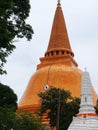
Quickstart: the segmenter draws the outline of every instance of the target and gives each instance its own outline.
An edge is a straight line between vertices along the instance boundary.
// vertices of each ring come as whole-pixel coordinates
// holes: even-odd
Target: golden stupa
[[[40,64],[37,65],[37,69],[35,73],[32,76],[22,97],[18,105],[18,110],[22,109],[27,110],[31,112],[34,112],[38,108],[40,104],[40,100],[38,96],[38,93],[43,92],[50,88],[50,86],[52,86],[65,89],[65,90],[69,90],[72,94],[72,96],[76,97],[80,97],[81,81],[82,72],[79,68],[78,70],[78,65],[74,59],[74,54],[71,48],[69,40],[65,22],[64,18],[63,13],[60,2],[58,2],[56,9],[53,23],[51,33],[49,42],[47,50],[45,53],[44,57],[40,58]],[[97,95],[93,88],[93,94],[94,102],[96,101],[97,97]]]

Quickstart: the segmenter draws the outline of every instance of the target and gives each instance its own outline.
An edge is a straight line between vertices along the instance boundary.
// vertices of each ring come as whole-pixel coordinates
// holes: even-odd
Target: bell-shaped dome
[[[71,91],[72,95],[78,97],[80,96],[80,92],[81,76],[81,71],[75,67],[73,66],[67,66],[63,64],[59,63],[57,64],[53,64],[50,69],[49,71],[49,67],[51,66],[47,66],[40,69],[36,71],[36,73],[32,76],[26,89],[23,96],[20,101],[19,106],[26,106],[34,104],[39,104],[39,100],[38,93],[45,91],[47,91],[47,89],[48,89],[52,86],[60,88],[65,88],[63,89]]]

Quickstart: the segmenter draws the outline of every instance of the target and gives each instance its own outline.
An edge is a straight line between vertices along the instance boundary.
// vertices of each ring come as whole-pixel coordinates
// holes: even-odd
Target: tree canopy
[[[0,85],[0,130],[44,130],[44,128],[41,122],[41,120],[36,118],[30,113],[22,111],[23,112],[17,112],[16,114],[17,104],[17,96],[14,92],[9,86],[5,85],[4,86],[1,82]]]
[[[98,114],[98,99],[97,99],[95,108],[96,112],[97,116]]]
[[[4,108],[4,107],[13,109],[15,112],[17,108],[17,96],[14,92],[9,86],[5,85],[4,86],[1,82],[0,85],[0,107],[3,108]]]
[[[0,130],[11,130],[11,129],[13,126],[13,121],[15,121],[15,112],[10,108],[4,107],[0,107]]]
[[[31,113],[24,112],[26,113],[22,114],[24,113],[16,113],[11,110],[12,109],[6,108],[0,108],[0,130],[44,130],[44,128],[40,120],[35,118]]]
[[[17,115],[17,119],[15,125],[16,123],[17,129],[19,126],[19,130],[21,129],[22,130],[44,130],[44,128],[41,122],[41,120],[32,115],[32,113],[25,112],[24,114],[20,112],[21,113]]]
[[[13,43],[15,37],[19,38],[23,38],[24,37],[28,40],[30,40],[32,37],[33,32],[34,34],[32,27],[28,24],[26,22],[27,17],[29,16],[30,10],[30,4],[29,0],[0,0],[0,74],[3,74],[7,72],[3,70],[4,63],[6,63],[6,57],[12,53],[15,48],[15,45]]]
[[[68,91],[64,91],[66,90],[62,89],[51,87],[52,88],[46,91],[47,92],[42,92],[37,95],[39,95],[41,104],[40,111],[39,115],[42,116],[46,113],[47,113],[47,118],[51,119],[50,120],[50,124],[53,129],[55,126],[57,130],[58,128],[56,127],[59,127],[59,130],[67,130],[68,127],[72,120],[72,117],[76,115],[77,114],[79,109],[80,99],[78,98],[74,98],[72,97],[70,92]],[[58,125],[59,122],[59,126]]]

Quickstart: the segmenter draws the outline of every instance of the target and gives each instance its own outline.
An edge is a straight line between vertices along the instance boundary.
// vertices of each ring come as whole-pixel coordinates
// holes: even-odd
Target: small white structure
[[[83,72],[82,79],[81,94],[81,102],[79,112],[76,117],[73,117],[73,120],[68,129],[69,130],[98,130],[98,117],[95,112],[95,109],[93,104],[92,91],[92,86],[89,74],[86,70]]]

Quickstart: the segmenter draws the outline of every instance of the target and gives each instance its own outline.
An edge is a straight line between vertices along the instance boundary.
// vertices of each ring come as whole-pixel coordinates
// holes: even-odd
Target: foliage
[[[4,63],[6,63],[6,57],[12,53],[13,49],[15,49],[15,45],[13,45],[13,41],[15,37],[19,38],[23,38],[24,37],[28,39],[29,41],[32,37],[33,31],[31,26],[30,25],[26,23],[26,20],[29,15],[30,9],[30,5],[29,0],[0,0],[0,74],[6,73],[7,72],[3,70]]]
[[[21,114],[18,113],[14,128],[16,130],[16,129],[19,130],[44,130],[44,128],[42,124],[40,119],[35,118],[31,113],[26,112],[24,113],[19,113]]]
[[[69,102],[64,106],[63,110],[65,110],[61,113],[60,117],[61,115],[61,121],[62,119],[64,120],[60,122],[62,123],[60,123],[61,125],[60,126],[60,130],[67,130],[69,126],[72,121],[73,115],[75,117],[78,112],[79,112],[79,108],[80,100],[79,98],[73,98],[71,102]],[[65,122],[65,123],[64,124],[64,122]]]
[[[72,117],[76,115],[78,112],[80,101],[80,99],[76,98],[74,98],[72,97],[70,92],[68,91],[64,91],[66,90],[62,89],[51,87],[51,89],[47,90],[49,91],[39,93],[38,95],[39,95],[41,103],[40,111],[39,115],[41,116],[46,113],[47,113],[47,118],[51,119],[50,120],[50,124],[52,128],[55,127],[57,127],[58,115],[59,114],[59,130],[67,130],[68,127],[72,120]],[[59,106],[60,108],[59,113],[58,112]]]
[[[24,112],[20,112],[16,113],[17,105],[17,96],[10,87],[7,86],[0,83],[0,130],[44,130],[43,126],[42,125],[41,120],[37,119],[30,113]]]
[[[27,113],[22,114],[18,113],[18,114],[12,111],[11,109],[7,108],[0,108],[0,130],[44,130],[43,125],[42,127],[41,121],[37,119],[33,116],[31,115],[33,114]]]
[[[5,108],[3,107],[11,108],[15,111],[17,108],[17,96],[11,88],[6,85],[3,85],[1,82],[0,84],[0,107]]]
[[[10,108],[4,107],[0,107],[0,130],[11,130],[12,127],[13,129],[15,118],[15,112]]]
[[[98,99],[97,99],[95,108],[96,112],[97,116],[98,114]]]

